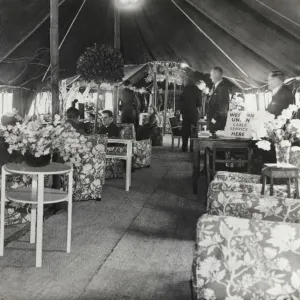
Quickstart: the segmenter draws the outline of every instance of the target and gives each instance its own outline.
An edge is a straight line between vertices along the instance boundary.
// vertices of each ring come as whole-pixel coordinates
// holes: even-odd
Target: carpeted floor
[[[0,299],[11,300],[49,300],[82,299],[89,300],[98,299],[113,300],[130,299],[157,300],[161,299],[180,300],[191,299],[190,283],[191,267],[197,218],[204,212],[204,207],[192,192],[190,154],[177,151],[171,152],[169,147],[154,148],[151,168],[133,172],[131,192],[124,192],[124,180],[107,181],[101,202],[83,202],[74,204],[71,254],[65,254],[66,242],[66,212],[62,211],[46,220],[44,226],[43,268],[35,268],[35,246],[28,243],[29,235],[27,234],[6,246],[4,256],[0,261]]]

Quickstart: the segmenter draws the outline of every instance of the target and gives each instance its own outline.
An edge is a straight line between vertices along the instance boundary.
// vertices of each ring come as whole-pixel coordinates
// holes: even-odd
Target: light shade
[[[114,0],[116,1],[116,5],[121,9],[132,9],[136,8],[142,4],[143,0]]]

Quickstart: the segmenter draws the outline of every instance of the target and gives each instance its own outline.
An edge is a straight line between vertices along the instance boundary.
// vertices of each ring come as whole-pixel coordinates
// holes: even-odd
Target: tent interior
[[[144,0],[142,6],[137,10],[121,10],[121,51],[126,65],[139,65],[154,61],[167,61],[184,62],[201,73],[208,73],[213,66],[220,66],[224,71],[225,76],[241,86],[245,91],[264,86],[268,73],[274,70],[282,70],[288,78],[298,78],[300,71],[300,3],[296,0],[283,1],[279,0],[222,0]],[[22,87],[22,92],[14,91],[14,106],[27,110],[31,107],[25,102],[30,96],[30,90],[39,90],[48,83],[50,74],[45,71],[49,68],[50,56],[49,15],[50,9],[48,0],[33,1],[3,0],[1,6],[0,15],[2,22],[0,39],[1,45],[0,83],[3,88],[14,87]],[[61,0],[59,10],[60,58],[60,78],[63,79],[76,75],[76,61],[85,48],[95,43],[104,44],[113,44],[114,32],[114,1],[110,0]],[[294,79],[292,88],[298,87],[298,81]],[[21,98],[24,103],[20,104]]]

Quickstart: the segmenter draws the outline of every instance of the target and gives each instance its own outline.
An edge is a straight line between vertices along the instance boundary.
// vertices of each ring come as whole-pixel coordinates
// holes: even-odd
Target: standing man
[[[184,88],[180,96],[180,100],[181,104],[183,121],[182,124],[182,151],[186,153],[188,145],[188,140],[191,135],[191,128],[192,126],[197,128],[197,122],[200,115],[200,110],[202,98],[201,92],[197,86],[196,87],[194,75],[189,76],[187,85]]]
[[[134,123],[135,118],[134,117],[135,114],[134,109],[134,104],[133,106],[134,100],[134,93],[130,88],[130,81],[126,80],[123,85],[124,85],[124,88],[121,94],[121,113],[122,111],[121,122],[124,123]]]
[[[284,74],[280,71],[274,71],[269,74],[268,79],[268,87],[271,92],[272,90],[272,100],[269,105],[267,109],[268,112],[275,115],[275,117],[279,116],[282,112],[282,110],[288,108],[289,104],[294,104],[295,100],[294,96],[291,91],[288,87],[284,85]]]
[[[208,126],[208,130],[214,133],[219,130],[224,130],[226,125],[227,115],[229,108],[229,91],[226,85],[223,80],[223,70],[219,67],[214,67],[211,71],[211,79],[214,85],[213,86],[212,94],[209,101],[208,105],[207,116]]]

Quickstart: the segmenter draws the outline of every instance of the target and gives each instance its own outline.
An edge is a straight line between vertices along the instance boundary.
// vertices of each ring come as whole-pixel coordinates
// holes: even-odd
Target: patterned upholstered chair
[[[231,181],[248,183],[252,183],[257,184],[261,183],[261,175],[250,174],[246,173],[233,172],[223,171],[218,171],[214,177],[215,180],[220,181]]]
[[[81,166],[74,166],[73,179],[73,201],[101,200],[102,188],[104,184],[105,180],[106,153],[107,139],[107,135],[101,135],[97,134],[95,135],[90,135],[86,136],[87,140],[87,144],[90,149],[90,155],[82,155],[81,162]],[[68,184],[66,176],[61,176],[62,188],[66,191]]]
[[[300,299],[300,224],[244,219],[227,216],[219,216],[203,215],[199,220],[197,226],[196,248],[194,256],[192,278],[194,299],[203,300],[233,300],[254,299],[259,300]]]
[[[133,140],[133,159],[132,163],[134,169],[146,167],[150,167],[152,150],[151,140],[146,140],[136,141],[136,135],[135,130],[133,124],[116,124],[120,129],[120,133],[119,137],[122,139],[128,139]],[[124,164],[121,160],[115,159],[110,159],[110,158],[106,160],[106,171],[105,178],[118,178],[123,177],[124,169]],[[122,153],[126,152],[126,146],[117,145],[113,147],[107,147],[107,153]]]
[[[248,194],[250,193],[261,196],[262,186],[262,185],[263,184],[232,181],[220,181],[216,179],[214,179],[210,184],[208,190],[208,199],[212,192],[219,191],[230,191],[235,192],[246,193]],[[274,196],[281,197],[287,197],[287,185],[274,185]],[[266,195],[270,195],[270,185],[266,185]],[[296,189],[295,188],[295,184],[291,184],[291,190],[292,194],[294,194]]]
[[[248,219],[265,220],[283,222],[292,222],[300,223],[300,199],[294,199],[279,197],[250,194],[245,194],[237,192],[220,191],[216,191],[211,193],[208,200],[209,204],[208,209],[208,213],[212,215],[227,216],[231,216]]]

